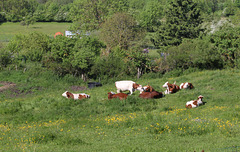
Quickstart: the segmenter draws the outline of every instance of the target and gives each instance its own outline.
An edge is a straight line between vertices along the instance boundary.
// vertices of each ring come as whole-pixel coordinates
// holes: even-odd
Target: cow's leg
[[[134,90],[135,89],[130,89],[129,92],[130,90],[130,95],[132,95],[132,94]]]
[[[120,93],[122,91],[119,89],[117,89],[117,93]]]

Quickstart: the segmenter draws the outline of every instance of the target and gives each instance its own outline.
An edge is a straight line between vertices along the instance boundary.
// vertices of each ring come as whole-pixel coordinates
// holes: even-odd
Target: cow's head
[[[203,104],[203,100],[202,102],[203,96],[201,95],[199,96],[198,97],[198,101],[197,99],[198,104]]]
[[[141,94],[144,90],[144,88],[142,87],[143,86],[135,83],[133,83],[133,88],[140,91]]]
[[[168,81],[161,87],[168,88],[168,83],[169,85]]]
[[[201,100],[204,98],[202,97],[204,96],[200,95],[199,94],[198,99],[202,99]]]
[[[148,86],[144,86],[143,88],[145,92],[150,92],[155,91],[151,86],[147,85]]]
[[[73,94],[67,91],[66,91],[61,95],[67,98],[73,98]]]

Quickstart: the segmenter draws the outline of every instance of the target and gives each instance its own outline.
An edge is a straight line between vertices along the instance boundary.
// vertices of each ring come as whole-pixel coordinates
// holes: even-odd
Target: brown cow
[[[125,99],[126,99],[128,95],[124,93],[119,93],[115,94],[114,92],[108,92],[108,99],[119,98],[120,100]]]
[[[138,96],[145,99],[153,99],[154,98],[155,99],[164,97],[163,93],[161,92],[155,91],[151,91],[153,92],[143,92]]]

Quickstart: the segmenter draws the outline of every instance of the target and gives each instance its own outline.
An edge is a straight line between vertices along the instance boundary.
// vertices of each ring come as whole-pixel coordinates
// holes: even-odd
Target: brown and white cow
[[[144,92],[150,92],[155,91],[154,88],[148,85],[143,87]]]
[[[193,83],[186,82],[185,83],[181,83],[180,88],[181,89],[193,89],[195,87],[191,84]]]
[[[126,99],[128,95],[124,93],[119,93],[115,94],[114,92],[108,92],[108,99],[119,98],[120,100],[125,99]]]
[[[179,86],[175,84],[177,82],[174,82],[174,84],[169,84],[171,83],[167,82],[161,87],[167,88],[165,92],[163,93],[168,94],[175,93],[180,90],[180,87]]]
[[[117,81],[116,80],[115,85],[117,89],[117,93],[120,93],[122,91],[128,91],[126,90],[130,91],[130,96],[135,90],[139,90],[140,92],[140,94],[143,90],[142,85],[140,85],[133,81],[128,80],[124,80],[122,81]]]
[[[196,100],[192,100],[187,102],[186,104],[186,108],[194,108],[199,107],[199,106],[204,104],[203,100],[203,96],[201,95],[197,97],[199,98]]]
[[[138,96],[145,99],[155,99],[164,97],[164,96],[162,92],[155,91],[151,91],[153,92],[143,92]]]
[[[155,98],[160,98],[164,97],[163,93],[161,92],[155,91],[155,89],[149,85],[143,87],[144,91],[145,92],[143,92],[138,96],[145,99],[149,99],[153,98],[157,99]]]
[[[79,93],[75,94],[67,91],[65,92],[61,95],[67,98],[71,98],[75,100],[81,99],[90,98],[90,95],[83,93]]]

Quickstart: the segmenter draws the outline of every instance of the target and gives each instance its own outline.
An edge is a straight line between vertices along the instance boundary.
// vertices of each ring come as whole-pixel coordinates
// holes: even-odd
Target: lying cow
[[[145,99],[155,99],[164,97],[164,96],[162,92],[155,91],[151,91],[153,92],[143,92],[138,96]]]
[[[167,82],[161,87],[167,88],[165,92],[165,94],[168,94],[175,93],[180,90],[180,87],[179,86],[175,84],[175,81],[174,84],[171,84]]]
[[[123,91],[128,91],[126,90],[130,91],[130,96],[135,90],[139,90],[141,94],[142,91],[143,93],[143,90],[142,85],[140,85],[132,81],[126,80],[122,81],[117,81],[116,80],[115,85],[117,89],[117,93],[119,93]]]
[[[182,83],[181,82],[180,89],[193,89],[195,87],[191,84],[193,83],[184,82],[186,83]]]
[[[75,100],[87,98],[91,98],[89,97],[91,96],[84,93],[81,93],[75,94],[67,91],[65,92],[61,95],[67,98],[71,98]]]
[[[197,97],[199,98],[196,100],[192,100],[186,103],[186,108],[195,108],[199,106],[204,104],[203,100],[203,96],[201,95]]]
[[[120,100],[125,99],[126,99],[128,95],[124,93],[119,93],[115,94],[114,92],[108,92],[108,99],[119,98]]]
[[[143,89],[145,92],[150,92],[155,91],[154,88],[148,85],[146,86],[144,86]]]

